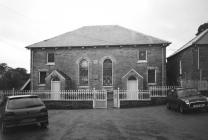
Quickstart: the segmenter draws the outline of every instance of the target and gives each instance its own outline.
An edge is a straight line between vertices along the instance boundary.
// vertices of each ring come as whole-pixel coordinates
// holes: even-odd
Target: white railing
[[[148,100],[152,99],[150,97],[150,91],[148,90],[139,90],[135,91],[123,90],[119,90],[119,100]]]
[[[80,100],[78,101],[87,100],[94,100],[95,97],[97,101],[98,100],[102,100],[106,99],[106,91],[104,90],[90,90],[86,89],[88,90],[64,90],[56,92],[49,91],[45,90],[39,91],[41,90],[36,91],[38,90],[29,91],[31,90],[25,91],[7,90],[0,90],[0,96],[1,100],[4,96],[21,95],[37,95],[43,100],[66,100],[73,101]]]
[[[107,98],[107,92],[104,90],[94,90],[94,99],[96,99],[98,101],[106,100]]]
[[[148,88],[150,89],[149,90],[151,95],[149,96],[154,97],[166,97],[169,89],[180,88],[176,86],[152,86]]]

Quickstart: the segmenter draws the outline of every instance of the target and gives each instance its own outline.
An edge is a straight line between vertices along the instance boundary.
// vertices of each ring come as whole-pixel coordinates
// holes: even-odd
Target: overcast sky
[[[30,66],[30,54],[29,50],[25,49],[25,46],[35,43],[78,28],[83,26],[92,25],[119,25],[150,35],[172,42],[172,43],[167,49],[167,57],[194,37],[200,24],[208,22],[208,0],[0,0],[0,63],[6,63],[13,68],[20,67],[26,68],[28,71]]]

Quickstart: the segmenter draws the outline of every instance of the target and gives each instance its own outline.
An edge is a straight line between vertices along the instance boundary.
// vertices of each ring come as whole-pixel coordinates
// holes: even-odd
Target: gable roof
[[[58,77],[63,79],[66,80],[70,80],[71,78],[61,71],[59,70],[54,70],[45,78],[46,80],[51,78],[53,75],[57,75]]]
[[[189,47],[193,45],[199,45],[208,44],[208,29],[205,30],[200,34],[196,36],[191,40],[183,46],[173,53],[173,54],[168,57],[169,58],[175,55]]]
[[[46,40],[27,46],[26,48],[50,47],[68,47],[89,46],[99,46],[110,45],[108,46],[115,45],[129,45],[136,44],[134,45],[145,44],[170,44],[170,42],[147,35],[116,25],[101,25],[99,26],[85,26],[73,31],[65,33],[50,39]]]
[[[127,77],[131,72],[135,73],[137,76],[142,78],[143,80],[143,76],[142,76],[134,69],[132,69],[121,78],[123,78]]]

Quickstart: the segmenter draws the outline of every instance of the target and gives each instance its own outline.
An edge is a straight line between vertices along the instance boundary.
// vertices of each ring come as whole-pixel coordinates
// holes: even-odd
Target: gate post
[[[119,93],[120,92],[118,87],[117,94],[117,104],[118,108],[120,108],[120,104]]]
[[[93,95],[93,110],[95,107],[95,103],[96,97],[95,92],[95,88],[93,88],[93,93],[92,91]]]

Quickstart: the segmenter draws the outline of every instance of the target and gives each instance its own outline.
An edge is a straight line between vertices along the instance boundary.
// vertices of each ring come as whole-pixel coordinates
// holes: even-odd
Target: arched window
[[[105,59],[103,63],[103,86],[112,86],[112,61],[109,59]]]
[[[79,64],[79,82],[80,86],[88,86],[88,61],[84,59],[82,59]]]

